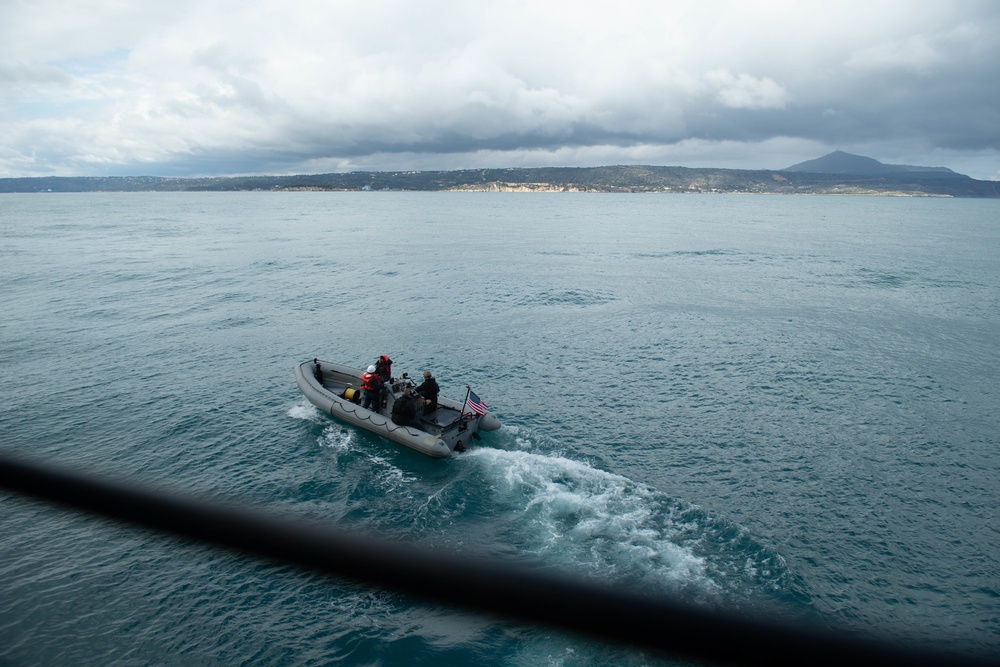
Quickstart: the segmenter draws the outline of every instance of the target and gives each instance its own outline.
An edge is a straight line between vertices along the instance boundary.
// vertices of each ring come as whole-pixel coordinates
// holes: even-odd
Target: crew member
[[[400,425],[416,426],[416,408],[410,389],[406,388],[401,396],[394,401],[391,417],[393,423]]]
[[[430,370],[423,371],[424,382],[416,388],[417,393],[423,398],[424,415],[428,415],[436,410],[438,406],[437,401],[439,393],[439,387]]]
[[[392,360],[386,355],[381,355],[376,361],[375,365],[377,373],[384,383],[390,383],[392,378],[391,372]]]
[[[383,385],[381,378],[377,375],[375,365],[370,365],[367,370],[362,376],[362,389],[364,389],[364,396],[362,404],[363,408],[373,410],[377,412],[381,406],[381,396]]]

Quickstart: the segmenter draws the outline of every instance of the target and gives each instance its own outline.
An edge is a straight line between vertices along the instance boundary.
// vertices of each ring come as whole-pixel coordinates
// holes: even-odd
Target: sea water
[[[1000,400],[1000,201],[788,196],[260,192],[21,195],[0,196],[0,430],[4,450],[151,487],[214,497],[461,555],[495,557],[758,618],[817,622],[838,631],[895,643],[983,653],[1000,651]],[[0,661],[11,664],[203,665],[400,664],[659,664],[661,658],[561,632],[478,616],[127,527],[4,493],[0,518]],[[303,400],[294,383],[293,366],[314,357],[365,367],[381,354],[392,356],[396,373],[433,370],[445,395],[461,399],[469,384],[504,423],[469,453],[434,461],[325,416]]]

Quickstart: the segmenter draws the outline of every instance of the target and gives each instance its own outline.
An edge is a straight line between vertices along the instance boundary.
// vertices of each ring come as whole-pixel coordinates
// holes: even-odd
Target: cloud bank
[[[0,38],[0,176],[71,175],[199,175],[563,165],[650,164],[778,169],[840,148],[887,162],[945,166],[978,178],[1000,178],[1000,6],[992,2],[634,2],[603,3],[579,2],[278,2],[274,0],[129,3],[107,0],[67,3],[37,0],[8,2]]]

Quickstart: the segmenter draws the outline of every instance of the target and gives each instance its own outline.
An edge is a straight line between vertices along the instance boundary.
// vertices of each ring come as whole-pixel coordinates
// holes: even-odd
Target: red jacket
[[[377,390],[381,388],[382,382],[377,374],[365,372],[362,376],[362,388],[371,391]]]
[[[381,355],[376,362],[376,371],[384,381],[389,381],[391,378],[391,372],[392,360],[386,355]]]

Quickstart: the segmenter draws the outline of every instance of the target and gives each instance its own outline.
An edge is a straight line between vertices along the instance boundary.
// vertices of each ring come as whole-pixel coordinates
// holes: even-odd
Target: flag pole
[[[463,401],[461,413],[460,418],[464,417],[465,412],[465,408],[468,403],[468,399],[471,393],[471,389],[470,385],[466,385],[467,389],[467,394],[465,400]]]

